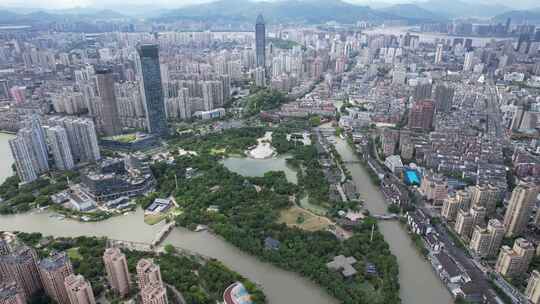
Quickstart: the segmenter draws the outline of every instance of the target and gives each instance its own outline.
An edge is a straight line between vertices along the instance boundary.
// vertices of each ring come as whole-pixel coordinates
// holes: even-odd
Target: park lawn
[[[167,214],[159,213],[161,214],[151,215],[145,215],[144,218],[144,222],[149,225],[154,225],[164,220],[167,216]]]
[[[72,247],[74,248],[69,248],[67,251],[68,257],[71,259],[69,260],[79,261],[83,259],[82,255],[79,252],[79,248],[77,247]]]
[[[295,206],[288,209],[282,210],[280,216],[279,222],[284,223],[288,226],[293,227],[297,227],[307,231],[316,231],[325,230],[334,224],[327,218],[315,215],[301,208]],[[297,221],[300,217],[304,220],[301,222]]]
[[[226,153],[226,148],[222,148],[218,149],[216,148],[212,148],[210,152],[210,154],[215,156],[218,155],[222,155]]]
[[[144,222],[149,225],[154,225],[168,218],[174,219],[174,217],[175,217],[182,214],[183,212],[181,208],[172,208],[167,212],[153,215],[149,215],[145,214],[144,217]]]

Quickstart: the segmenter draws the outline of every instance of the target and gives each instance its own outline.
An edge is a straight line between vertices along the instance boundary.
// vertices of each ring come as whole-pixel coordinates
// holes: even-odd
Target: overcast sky
[[[173,8],[196,3],[210,2],[213,0],[45,0],[0,0],[0,6],[35,8],[60,9],[78,7],[90,7],[103,8],[120,7],[123,5],[144,6],[149,5],[155,8],[161,7],[166,8]],[[519,8],[532,7],[540,7],[540,0],[514,0],[510,1],[506,0],[461,0],[467,2],[496,3],[500,3],[507,6]],[[428,0],[344,0],[348,2],[377,6],[386,4],[405,3],[426,1]]]

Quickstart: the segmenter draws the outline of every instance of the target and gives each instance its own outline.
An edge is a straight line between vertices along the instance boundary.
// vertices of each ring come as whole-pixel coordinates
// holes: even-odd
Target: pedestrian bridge
[[[388,213],[390,214],[372,214],[371,216],[374,218],[381,220],[395,220],[399,219],[400,216],[398,214],[392,213]]]

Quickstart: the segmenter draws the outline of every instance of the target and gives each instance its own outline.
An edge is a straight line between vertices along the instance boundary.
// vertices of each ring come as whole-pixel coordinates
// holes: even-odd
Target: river
[[[294,303],[299,304],[331,304],[337,302],[316,285],[292,272],[279,269],[248,255],[217,237],[207,232],[193,232],[180,228],[173,230],[164,242],[220,260],[229,267],[262,286],[270,304]],[[97,223],[84,223],[71,220],[59,220],[51,217],[49,212],[37,212],[6,216],[0,216],[0,230],[16,230],[28,232],[40,232],[46,235],[61,236],[104,236],[115,239],[144,242],[150,242],[163,224],[149,226],[143,223],[143,211],[139,210],[128,215],[116,217]],[[392,251],[397,257],[400,269],[401,298],[405,304],[441,304],[452,303],[451,297],[429,265],[417,252],[404,229],[396,222],[380,222],[380,227]],[[350,164],[349,169],[370,212],[381,213],[386,212],[386,205],[380,192],[370,181],[365,170],[359,164]],[[12,162],[7,141],[10,136],[0,136],[0,152],[3,160],[1,165],[3,169],[0,173],[0,181],[11,175],[11,169],[7,170]],[[345,161],[358,159],[344,140],[337,139],[336,148]],[[278,162],[278,167],[286,172],[288,179],[296,177],[293,171],[285,166],[284,160]],[[254,170],[251,174],[260,175],[260,171]],[[238,160],[233,160],[233,164],[237,165]]]
[[[440,304],[453,303],[453,300],[449,292],[432,269],[430,263],[423,258],[412,243],[405,229],[396,221],[379,221],[379,227],[392,252],[397,258],[399,266],[400,295],[404,304]],[[366,208],[372,213],[387,213],[387,205],[381,192],[371,181],[364,167],[357,163],[348,163],[347,166],[358,189],[362,199],[365,200]],[[340,138],[336,138],[336,149],[341,156],[344,162],[357,162],[358,158],[346,141]]]
[[[13,172],[11,167],[13,163],[13,160],[9,145],[7,141],[15,136],[4,133],[0,133],[0,158],[1,156],[0,165],[0,183],[2,183],[7,177],[11,176]]]

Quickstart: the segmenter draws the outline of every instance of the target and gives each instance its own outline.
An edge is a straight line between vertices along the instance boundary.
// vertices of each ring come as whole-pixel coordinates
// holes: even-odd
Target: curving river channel
[[[330,304],[338,302],[323,291],[320,287],[292,272],[282,270],[246,254],[212,234],[205,232],[193,232],[179,228],[172,231],[164,242],[192,251],[221,260],[229,267],[261,285],[271,304],[284,304],[288,303],[305,304]],[[116,217],[99,223],[84,223],[71,220],[60,220],[51,217],[49,212],[35,212],[18,215],[0,216],[0,230],[16,230],[28,232],[40,232],[46,235],[61,236],[104,236],[115,239],[143,242],[150,242],[163,224],[148,226],[143,223],[143,212],[139,210],[128,215]],[[442,304],[453,303],[449,294],[429,265],[416,251],[403,228],[397,222],[381,222],[380,227],[393,252],[397,256],[400,269],[401,298],[405,304]],[[360,165],[350,164],[349,169],[368,207],[371,212],[385,212],[386,206],[379,190],[371,184],[366,172]],[[10,135],[0,134],[0,154],[2,158],[0,165],[0,182],[11,174],[11,158],[8,142]],[[336,148],[345,161],[357,159],[345,141],[338,139]],[[279,159],[277,166],[286,172],[289,179],[295,179],[295,173],[284,165],[284,161]],[[245,174],[260,175],[260,168],[250,163],[241,167],[244,171],[253,166],[253,172],[241,172]],[[240,160],[229,160],[228,166],[237,167]]]

